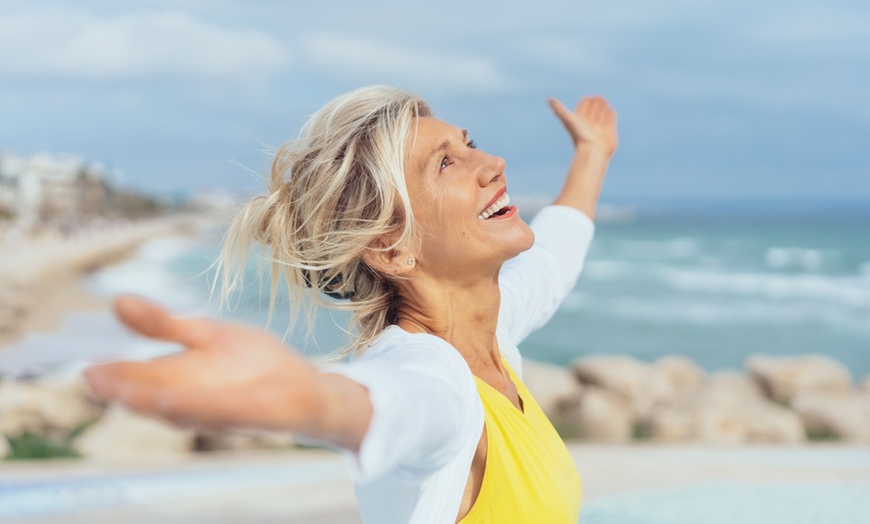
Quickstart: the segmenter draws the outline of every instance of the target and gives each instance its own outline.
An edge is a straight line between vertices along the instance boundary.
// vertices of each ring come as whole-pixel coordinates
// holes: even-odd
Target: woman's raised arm
[[[550,105],[567,130],[576,148],[575,154],[562,190],[553,204],[569,206],[579,210],[594,221],[599,196],[609,162],[617,147],[616,113],[603,97],[585,97],[577,105],[573,112],[556,99],[549,99]]]
[[[186,347],[183,352],[144,362],[118,362],[94,366],[86,370],[85,375],[95,393],[103,398],[120,402],[137,411],[154,414],[179,424],[217,428],[242,426],[289,430],[314,438],[326,440],[351,451],[358,451],[373,414],[367,389],[358,383],[338,374],[320,373],[303,358],[263,330],[239,324],[223,323],[204,318],[184,319],[172,317],[162,309],[137,297],[125,296],[115,301],[115,312],[122,322],[136,332],[149,338],[178,343]]]

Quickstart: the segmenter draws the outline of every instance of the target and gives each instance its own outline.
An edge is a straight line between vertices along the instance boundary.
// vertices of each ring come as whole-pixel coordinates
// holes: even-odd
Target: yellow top
[[[530,393],[502,358],[503,363],[517,388],[524,411],[520,411],[505,396],[476,376],[477,388],[484,407],[487,436],[487,452],[484,476],[478,497],[468,514],[461,520],[459,524],[500,523],[522,524],[526,523],[577,524],[580,514],[582,483],[568,450],[554,428]]]

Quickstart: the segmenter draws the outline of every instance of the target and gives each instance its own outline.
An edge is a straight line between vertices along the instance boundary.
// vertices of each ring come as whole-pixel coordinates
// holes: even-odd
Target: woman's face
[[[422,240],[420,253],[413,253],[420,269],[434,275],[452,277],[497,271],[503,262],[530,248],[535,240],[532,231],[521,219],[515,206],[509,205],[505,173],[505,161],[475,148],[466,131],[431,117],[419,117],[415,136],[413,132],[408,140],[405,175],[413,212]]]

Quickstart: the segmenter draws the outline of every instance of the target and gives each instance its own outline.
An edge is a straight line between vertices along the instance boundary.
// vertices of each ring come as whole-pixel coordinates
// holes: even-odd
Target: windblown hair
[[[259,242],[269,253],[271,285],[269,315],[271,319],[281,281],[286,282],[291,314],[291,328],[302,312],[311,326],[317,306],[351,311],[350,342],[344,352],[361,352],[379,332],[395,320],[396,288],[393,278],[373,270],[362,257],[370,249],[391,249],[415,238],[414,222],[404,176],[405,144],[418,116],[431,116],[431,110],[422,99],[391,87],[371,86],[339,96],[315,113],[303,127],[298,138],[281,146],[275,154],[266,195],[256,197],[245,205],[232,222],[225,240],[220,263],[222,274],[222,302],[226,304],[231,294],[239,288],[249,252]],[[376,247],[385,238],[396,239],[391,245]]]

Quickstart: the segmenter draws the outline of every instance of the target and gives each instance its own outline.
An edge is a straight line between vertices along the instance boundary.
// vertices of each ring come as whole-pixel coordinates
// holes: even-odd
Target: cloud
[[[237,80],[266,75],[286,67],[290,61],[290,54],[278,41],[258,31],[217,26],[190,14],[172,11],[157,11],[130,13],[114,16],[98,16],[86,10],[59,6],[12,9],[0,19],[0,75],[21,78],[49,78],[91,80],[130,80],[158,77],[171,77]]]
[[[350,76],[356,80],[397,83],[423,87],[428,91],[503,91],[516,87],[517,82],[506,79],[493,58],[465,53],[455,53],[384,44],[350,36],[335,34],[314,34],[303,37],[302,46],[305,59],[313,66],[324,71]]]

